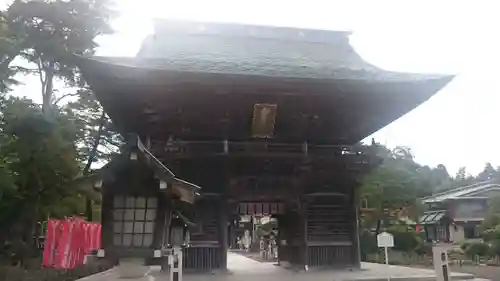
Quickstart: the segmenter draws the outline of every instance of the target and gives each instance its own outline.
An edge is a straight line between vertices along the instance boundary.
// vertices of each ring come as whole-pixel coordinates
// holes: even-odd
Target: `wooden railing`
[[[267,156],[299,157],[318,156],[322,157],[343,156],[347,157],[351,156],[360,157],[367,155],[371,155],[370,147],[351,146],[341,145],[312,145],[305,143],[301,144],[293,143],[281,143],[265,141],[245,142],[221,141],[187,141],[177,140],[175,141],[151,141],[151,149],[158,153],[166,153],[172,155],[196,156],[219,155],[238,155],[258,156],[264,154]]]
[[[327,266],[331,267],[340,266],[353,265],[352,255],[353,251],[352,246],[311,246],[307,248],[308,254],[308,265],[318,267]]]

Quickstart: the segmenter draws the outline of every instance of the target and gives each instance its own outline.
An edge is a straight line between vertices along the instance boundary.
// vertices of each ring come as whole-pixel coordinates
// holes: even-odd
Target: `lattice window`
[[[116,246],[139,247],[150,247],[153,242],[153,235],[155,224],[157,205],[157,198],[135,197],[114,196],[113,213],[113,227],[114,233],[113,244]]]

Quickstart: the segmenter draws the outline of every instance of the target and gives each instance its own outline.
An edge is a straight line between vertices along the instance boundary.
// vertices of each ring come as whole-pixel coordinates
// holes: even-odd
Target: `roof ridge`
[[[433,194],[432,195],[421,198],[423,200],[439,196],[448,194],[459,191],[474,187],[476,187],[485,184],[492,183],[498,180],[494,179],[491,179],[489,180],[483,181],[455,188],[447,190]]]
[[[292,32],[290,31],[317,32],[344,35],[349,35],[353,34],[353,30],[344,30],[330,29],[320,28],[302,27],[282,25],[255,24],[247,23],[228,22],[212,21],[203,21],[175,19],[161,18],[153,19],[153,23],[155,31],[163,28],[169,25],[171,26],[176,25],[182,29],[189,28],[193,28],[198,27],[197,29],[201,28],[201,29],[209,27],[214,27],[218,28],[222,27],[245,28],[251,28],[272,30],[284,32],[285,31]]]
[[[487,184],[480,186],[477,187],[487,188],[491,188],[500,187],[500,184],[496,183],[489,183],[491,184]],[[480,191],[481,190],[472,190],[470,191],[469,191],[462,195],[474,194]]]

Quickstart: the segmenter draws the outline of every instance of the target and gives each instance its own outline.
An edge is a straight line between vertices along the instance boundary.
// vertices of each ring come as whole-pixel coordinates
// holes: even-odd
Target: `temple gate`
[[[384,71],[364,61],[349,45],[349,33],[344,32],[227,24],[183,22],[161,20],[156,23],[155,34],[146,38],[136,58],[101,57],[83,58],[79,62],[83,75],[106,111],[127,141],[121,155],[112,161],[101,171],[103,202],[103,248],[100,255],[108,258],[143,257],[149,260],[164,259],[164,251],[176,243],[184,248],[183,263],[187,269],[200,270],[226,269],[227,265],[228,227],[239,215],[261,213],[272,215],[278,219],[279,234],[278,243],[280,262],[300,267],[360,266],[358,232],[358,192],[361,177],[378,165],[379,161],[371,147],[359,145],[361,140],[408,112],[427,99],[450,81],[450,76],[412,74]]]

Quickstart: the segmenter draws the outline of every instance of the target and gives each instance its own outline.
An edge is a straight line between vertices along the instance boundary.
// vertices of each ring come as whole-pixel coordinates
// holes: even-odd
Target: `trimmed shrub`
[[[468,243],[465,247],[464,253],[469,257],[471,258],[488,256],[490,253],[490,246],[487,244],[482,242],[478,242],[476,243]]]

